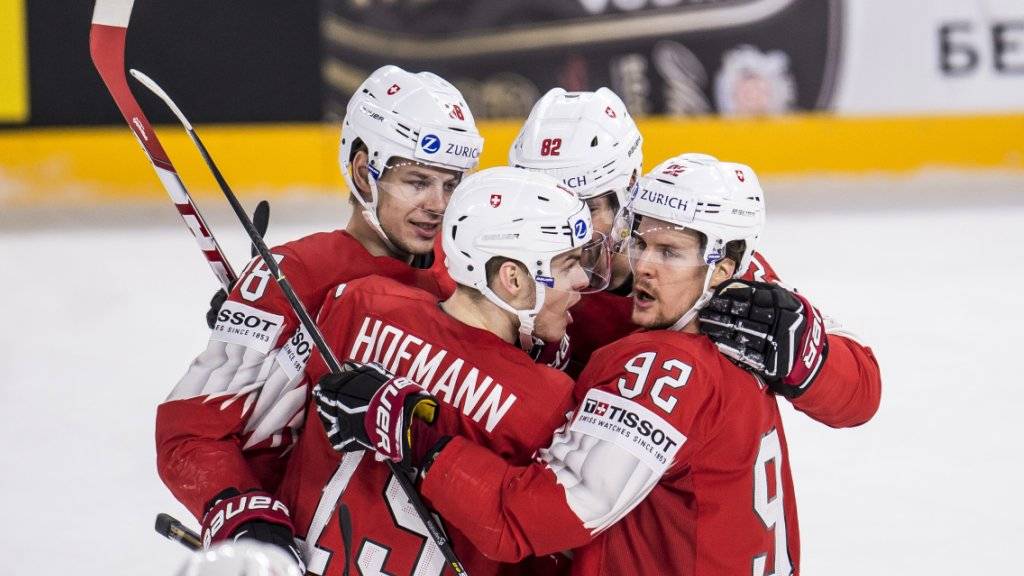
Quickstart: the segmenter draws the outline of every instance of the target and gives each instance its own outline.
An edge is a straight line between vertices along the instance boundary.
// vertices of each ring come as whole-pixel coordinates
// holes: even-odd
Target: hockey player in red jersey
[[[245,270],[220,311],[207,348],[195,360],[158,411],[156,426],[157,459],[160,476],[175,496],[202,522],[207,543],[243,535],[294,549],[288,512],[269,496],[280,480],[287,452],[299,427],[306,393],[300,377],[310,349],[309,339],[265,265],[257,258]],[[409,73],[393,65],[376,70],[351,97],[343,124],[339,158],[355,212],[344,230],[310,235],[272,250],[306,309],[314,316],[328,292],[340,283],[376,273],[441,295],[451,293],[433,272],[410,265],[414,258],[431,255],[448,199],[463,174],[477,165],[482,143],[470,111],[458,89],[432,73]]]
[[[587,202],[595,228],[606,235],[610,233],[615,215],[628,198],[642,172],[642,136],[622,100],[608,88],[601,88],[594,92],[567,92],[561,88],[553,88],[536,103],[509,151],[509,165],[540,171],[555,177]],[[613,257],[609,287],[604,291],[585,295],[571,311],[572,321],[568,329],[570,362],[568,371],[577,376],[592,351],[637,329],[630,320],[631,306],[629,295],[632,288],[628,263],[624,257]]]
[[[644,329],[596,351],[575,387],[576,410],[533,464],[519,467],[463,437],[440,438],[447,413],[443,408],[432,428],[407,413],[399,428],[406,431],[404,450],[423,459],[412,463],[423,470],[422,493],[446,520],[463,531],[484,554],[509,562],[527,555],[573,549],[573,574],[754,574],[758,576],[798,574],[800,556],[796,508],[785,437],[775,397],[760,379],[731,363],[697,327],[698,307],[713,296],[713,288],[730,281],[749,261],[764,221],[763,197],[755,174],[744,165],[676,157],[664,162],[646,176],[619,221],[626,232],[624,246],[634,273],[633,320]],[[821,330],[813,331],[805,358],[822,353]],[[380,405],[380,390],[368,401],[371,412]],[[379,454],[399,461],[392,451],[377,449]]]
[[[453,416],[438,425],[446,434],[465,437],[522,466],[548,442],[551,428],[559,426],[572,406],[573,381],[561,371],[535,363],[519,346],[520,336],[530,336],[534,319],[539,312],[566,311],[584,291],[604,288],[607,270],[603,236],[594,233],[586,204],[547,175],[506,167],[485,170],[467,178],[456,191],[444,217],[444,246],[449,272],[459,286],[448,300],[389,279],[372,276],[340,285],[324,304],[318,323],[335,355],[364,364],[371,362],[423,384]],[[311,574],[440,574],[446,562],[385,465],[374,461],[369,439],[338,441],[342,430],[352,430],[351,414],[362,420],[366,406],[355,405],[352,379],[366,373],[356,371],[325,377],[326,367],[316,352],[306,370],[311,381],[320,380],[278,495],[291,511]],[[479,555],[456,528],[451,535],[457,553],[470,574],[494,574],[499,565]]]
[[[509,152],[509,164],[548,173],[579,194],[589,205],[596,230],[610,235],[614,215],[629,197],[642,170],[642,136],[619,96],[605,87],[593,92],[569,92],[557,87],[549,91],[535,105]],[[876,411],[880,396],[880,371],[870,348],[863,345],[833,319],[825,317],[827,355],[819,370],[790,373],[793,363],[767,371],[762,357],[774,342],[788,338],[790,325],[778,327],[783,331],[768,338],[766,326],[754,327],[765,336],[751,341],[743,330],[736,331],[737,324],[750,326],[751,318],[731,313],[736,307],[727,304],[723,295],[701,314],[702,327],[721,349],[742,366],[762,376],[774,389],[811,417],[832,427],[853,426],[867,421]],[[613,258],[611,278],[607,290],[586,295],[571,311],[573,321],[569,326],[569,374],[579,375],[593,351],[638,329],[631,319],[633,281],[624,255]],[[734,284],[730,292],[732,302],[739,298],[754,299],[753,290],[762,291],[756,298],[776,303],[783,299],[800,301],[800,309],[786,318],[805,323],[817,313],[806,299],[783,285],[763,255],[754,251],[745,269],[739,269],[739,280],[761,282],[757,286]],[[715,162],[713,157],[701,154],[686,154],[689,160]],[[782,357],[785,350],[774,347],[775,357]]]

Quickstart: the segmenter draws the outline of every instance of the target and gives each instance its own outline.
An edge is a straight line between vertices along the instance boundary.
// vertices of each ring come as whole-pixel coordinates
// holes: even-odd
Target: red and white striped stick
[[[158,177],[177,208],[184,222],[193,234],[211,269],[226,290],[230,291],[237,278],[222,250],[182,182],[178,174],[159,141],[150,123],[129,88],[126,75],[124,58],[127,29],[134,0],[96,0],[90,32],[90,52],[93,63],[123,116],[150,160]]]

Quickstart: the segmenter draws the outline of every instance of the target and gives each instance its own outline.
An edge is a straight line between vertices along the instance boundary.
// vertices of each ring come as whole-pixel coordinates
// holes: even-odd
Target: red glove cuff
[[[828,341],[826,336],[823,318],[819,311],[811,305],[809,301],[799,293],[793,292],[792,295],[800,301],[805,311],[805,317],[808,324],[802,335],[800,342],[794,348],[796,356],[793,360],[792,369],[782,381],[784,385],[794,387],[802,391],[814,380],[820,371],[827,354]]]
[[[413,416],[411,412],[420,397],[430,398],[421,385],[407,378],[397,377],[391,379],[375,393],[368,404],[364,422],[367,437],[376,452],[397,463],[405,460],[409,442],[406,435],[410,434]]]
[[[289,510],[283,503],[264,491],[253,491],[219,500],[206,513],[202,522],[202,539],[204,547],[209,548],[211,544],[226,540],[233,536],[241,525],[255,521],[282,525],[293,531]]]

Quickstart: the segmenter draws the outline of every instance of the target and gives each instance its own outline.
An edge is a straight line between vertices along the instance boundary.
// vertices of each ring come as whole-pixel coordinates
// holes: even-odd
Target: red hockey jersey
[[[265,265],[258,258],[249,263],[220,312],[207,348],[197,357],[156,414],[157,469],[168,488],[199,519],[207,502],[225,488],[273,490],[284,470],[284,455],[300,425],[305,396],[301,375],[311,347],[304,330],[296,330],[299,321]],[[446,297],[450,292],[450,280],[441,285],[436,271],[414,268],[394,258],[372,256],[354,237],[341,231],[313,234],[271,250],[300,300],[314,318],[327,293],[340,283],[373,274],[383,275]]]
[[[592,353],[599,348],[624,337],[638,328],[631,320],[632,310],[632,298],[628,295],[621,295],[606,291],[582,295],[578,303],[571,309],[572,321],[567,328],[570,345],[570,361],[568,371],[572,376],[578,376],[586,365]]]
[[[441,311],[437,297],[384,278],[370,277],[342,285],[324,305],[319,323],[331,348],[340,359],[379,363],[390,371],[418,381],[457,416],[440,419],[441,434],[458,435],[517,464],[527,464],[534,453],[548,443],[551,430],[562,423],[573,405],[571,379],[560,371],[534,363],[527,354],[491,333],[465,324]],[[330,446],[313,403],[309,404],[305,423],[277,495],[289,506],[311,574],[342,575],[347,561],[352,574],[440,574],[447,564],[385,465],[375,461],[372,452],[336,453]],[[470,574],[494,574],[500,565],[481,556],[455,528],[450,533],[454,547]],[[316,352],[306,370],[311,383],[327,371]],[[447,487],[455,494],[470,490],[472,485],[454,484]]]
[[[483,553],[508,561],[562,549],[573,548],[572,574],[602,575],[643,574],[761,575],[798,573],[799,543],[795,501],[783,428],[775,398],[754,377],[730,363],[705,336],[663,331],[639,332],[597,351],[576,386],[577,408],[566,426],[558,431],[539,461],[524,467],[507,462],[493,452],[457,437],[442,451],[423,481],[422,492],[447,521],[461,529]]]
[[[819,422],[837,428],[856,426],[868,421],[876,412],[880,402],[881,382],[879,367],[871,349],[859,343],[854,335],[844,330],[829,317],[826,326],[830,349],[829,356],[813,385],[804,395],[792,401],[794,407]],[[638,329],[631,321],[632,298],[607,292],[584,295],[572,311],[573,321],[567,329],[570,339],[570,374],[575,376],[580,373],[594,351]],[[772,283],[782,283],[779,277],[763,255],[755,251],[751,263],[741,279]]]

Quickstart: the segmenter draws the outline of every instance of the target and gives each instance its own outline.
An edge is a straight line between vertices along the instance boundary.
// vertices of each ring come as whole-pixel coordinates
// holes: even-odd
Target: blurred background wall
[[[302,0],[138,1],[135,6],[128,35],[127,62],[159,80],[196,124],[222,169],[239,193],[268,196],[329,193],[344,189],[335,160],[338,123],[349,95],[374,68],[387,63],[438,72],[462,88],[487,137],[483,165],[501,164],[520,122],[536,99],[553,85],[581,91],[607,85],[621,95],[642,126],[648,165],[682,150],[698,150],[746,162],[768,176],[856,175],[949,170],[1024,172],[1024,4],[1018,0]],[[159,185],[88,60],[88,32],[93,2],[0,0],[0,206],[24,206],[163,197]],[[179,127],[168,123],[158,131],[189,188],[198,196],[214,192],[214,185]],[[172,122],[163,106],[142,89],[135,93],[155,124]]]

